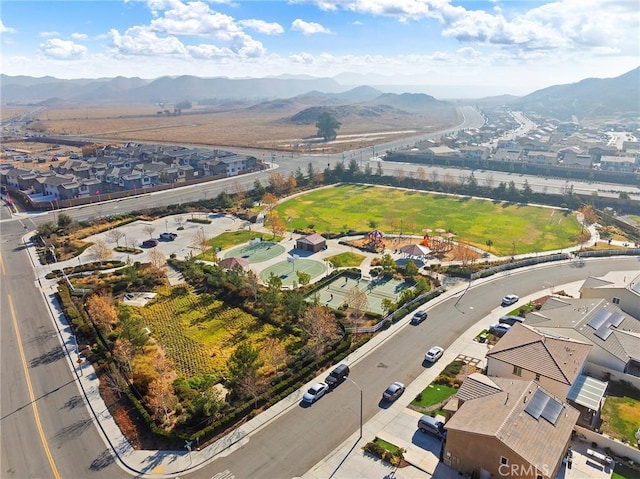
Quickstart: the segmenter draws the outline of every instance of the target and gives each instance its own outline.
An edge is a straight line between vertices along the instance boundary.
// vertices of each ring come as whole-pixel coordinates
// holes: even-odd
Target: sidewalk
[[[480,360],[482,368],[487,346],[473,340],[478,332],[494,322],[503,314],[503,308],[496,308],[493,312],[456,340],[447,350],[435,367],[429,368],[408,386],[406,393],[392,406],[381,411],[363,426],[363,438],[358,440],[359,430],[303,476],[307,479],[334,477],[355,478],[393,477],[398,478],[459,477],[450,475],[438,463],[439,441],[415,431],[419,413],[406,409],[406,405],[433,380],[444,366],[462,354]],[[198,444],[191,444],[191,450],[175,451],[157,451],[135,450],[122,434],[99,394],[99,382],[93,368],[83,357],[56,299],[56,280],[47,280],[43,277],[50,268],[40,266],[33,245],[28,248],[44,298],[48,305],[69,359],[69,367],[75,374],[87,407],[98,431],[117,456],[117,462],[127,473],[158,478],[174,477],[185,472],[200,469],[216,458],[229,454],[244,444],[248,437],[299,403],[303,391],[323,377],[314,378],[279,403],[237,428],[231,433],[199,451]],[[396,470],[363,452],[362,447],[376,436],[385,438],[407,450],[406,457],[412,466]],[[409,313],[405,319],[377,335],[364,346],[351,354],[343,361],[348,364],[355,364],[389,337],[408,324]],[[467,282],[455,285],[431,304],[436,304],[467,288]],[[344,250],[351,250],[349,246],[339,245],[331,245],[331,254]],[[554,290],[563,289],[572,295],[575,285],[554,286]],[[530,297],[522,298],[523,303],[547,293],[539,292]]]

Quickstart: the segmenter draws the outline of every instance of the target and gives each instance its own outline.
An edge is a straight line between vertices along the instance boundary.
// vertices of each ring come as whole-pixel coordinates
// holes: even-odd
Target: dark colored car
[[[398,382],[394,382],[384,391],[383,395],[383,399],[387,401],[394,401],[402,395],[405,390],[405,384]]]
[[[168,232],[164,232],[160,234],[160,239],[170,241],[174,241],[177,237],[178,235],[175,233]]]
[[[428,315],[426,311],[422,310],[417,310],[419,311],[416,311],[411,319],[410,323],[414,325],[420,324],[420,323],[426,319]]]
[[[505,335],[509,330],[511,326],[506,324],[493,324],[495,325],[491,325],[489,329],[489,333],[497,337],[501,337]]]
[[[157,246],[159,243],[160,242],[156,239],[148,239],[142,242],[142,246],[145,247],[149,248]]]
[[[523,323],[525,320],[525,318],[518,316],[511,315],[507,315],[499,318],[499,323],[502,324],[506,324],[512,326],[517,323]]]
[[[340,364],[332,370],[328,377],[324,380],[331,388],[335,387],[341,383],[345,381],[350,372],[349,367],[345,364]]]

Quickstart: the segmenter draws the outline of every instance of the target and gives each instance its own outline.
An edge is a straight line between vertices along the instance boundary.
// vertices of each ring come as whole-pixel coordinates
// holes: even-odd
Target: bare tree
[[[274,237],[283,235],[286,230],[286,225],[284,221],[275,210],[271,210],[266,214],[264,225],[270,229],[273,233]]]
[[[90,248],[91,254],[93,258],[97,261],[101,263],[111,258],[112,256],[112,250],[108,247],[104,241],[100,240],[96,240]]]
[[[368,307],[368,302],[367,295],[362,291],[356,287],[352,287],[345,293],[344,304],[346,305],[346,309],[345,313],[348,321],[352,326],[356,326],[359,321],[363,318]]]
[[[153,234],[155,230],[155,227],[151,225],[146,225],[143,227],[143,231],[148,234],[151,239]]]
[[[174,218],[174,220],[178,227],[182,227],[182,226],[184,222],[184,217],[180,215]]]
[[[452,253],[454,260],[461,261],[463,266],[465,266],[473,262],[477,259],[478,255],[470,246],[465,240],[460,240],[454,248]]]
[[[157,249],[152,249],[149,253],[148,257],[150,262],[157,270],[161,271],[162,267],[166,264],[166,258],[164,254]]]
[[[194,233],[192,240],[192,245],[201,251],[203,255],[209,248],[209,240],[204,232],[205,231],[201,228]]]
[[[416,176],[418,180],[422,182],[426,180],[427,177],[426,170],[422,167],[421,166],[417,168],[416,172]]]
[[[437,183],[439,179],[439,174],[437,170],[433,169],[430,173],[430,179],[432,183]]]
[[[277,373],[280,366],[285,362],[287,358],[287,354],[284,346],[278,338],[272,337],[266,339],[263,346],[263,353],[265,357],[267,364],[274,368]]]
[[[301,319],[301,323],[303,328],[311,338],[312,342],[310,346],[313,354],[317,357],[323,353],[329,343],[338,338],[338,323],[334,314],[330,309],[320,305],[311,305],[304,313]]]
[[[493,174],[490,173],[485,177],[484,182],[484,186],[488,189],[492,189],[493,187],[494,182],[494,178]]]
[[[118,248],[119,246],[119,241],[126,235],[120,229],[116,228],[108,231],[105,236],[108,241],[113,243],[115,242]]]

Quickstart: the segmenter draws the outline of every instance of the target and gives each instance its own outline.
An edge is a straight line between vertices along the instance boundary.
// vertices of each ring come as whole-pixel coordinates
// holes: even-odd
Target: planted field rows
[[[151,330],[151,334],[162,346],[171,360],[178,375],[187,378],[197,375],[214,374],[220,376],[224,375],[227,360],[241,339],[250,334],[252,338],[259,338],[267,335],[269,328],[259,324],[255,317],[237,308],[226,307],[223,302],[210,295],[197,295],[190,291],[184,294],[175,294],[175,290],[169,290],[168,294],[164,292],[160,293],[155,301],[144,307],[136,308],[137,312],[145,325]]]

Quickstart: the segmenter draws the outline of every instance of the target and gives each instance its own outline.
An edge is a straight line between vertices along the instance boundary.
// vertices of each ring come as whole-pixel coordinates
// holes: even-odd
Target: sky
[[[413,85],[424,92],[444,86],[460,90],[460,97],[470,96],[477,91],[522,95],[550,85],[572,83],[588,77],[608,78],[617,76],[640,66],[640,0],[468,1],[436,0],[126,0],[94,1],[52,0],[2,0],[0,7],[1,70],[3,74],[71,78],[138,77],[146,79],[183,75],[238,78],[295,75],[334,77],[342,84]]]

